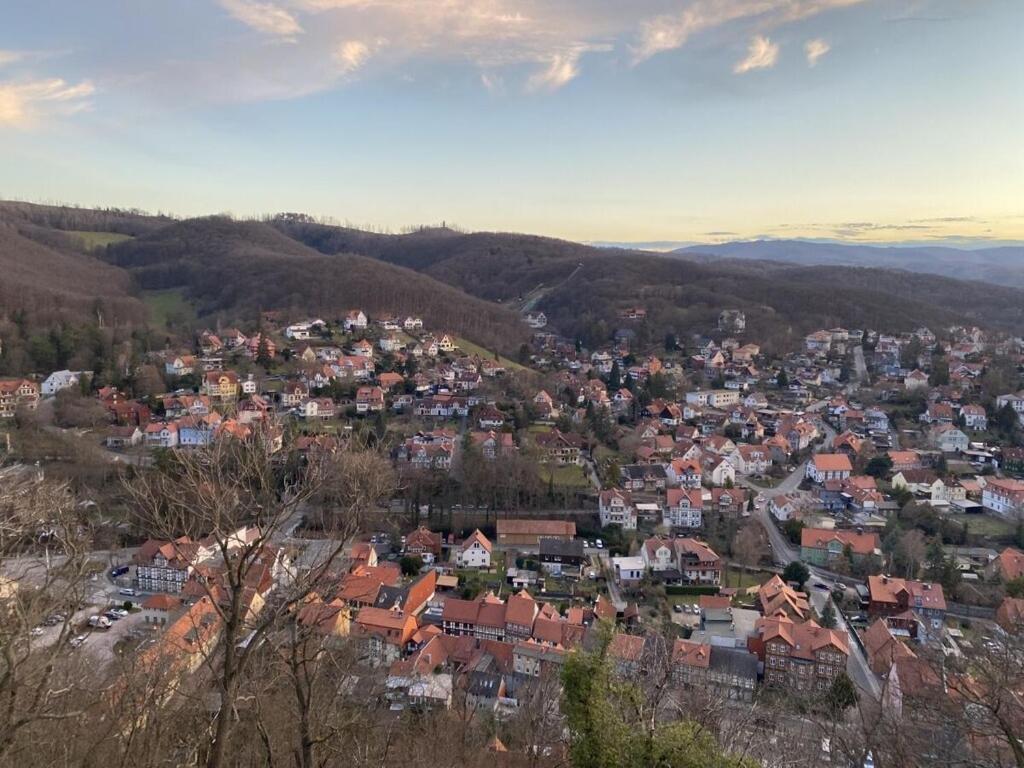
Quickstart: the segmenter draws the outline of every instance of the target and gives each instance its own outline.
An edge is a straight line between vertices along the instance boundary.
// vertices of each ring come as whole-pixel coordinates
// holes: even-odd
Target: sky
[[[791,237],[869,242],[994,243],[1024,240],[1024,3],[1020,0],[162,0],[36,0],[7,3],[0,15],[0,198],[133,208],[185,216],[227,212],[242,216],[293,210],[386,232],[441,222],[471,230],[521,231],[591,242],[680,243]]]

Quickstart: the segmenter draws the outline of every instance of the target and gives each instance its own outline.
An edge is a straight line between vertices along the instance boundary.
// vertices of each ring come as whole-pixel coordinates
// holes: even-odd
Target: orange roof
[[[492,545],[489,539],[477,528],[462,544],[462,550],[465,551],[472,547],[474,543],[478,543],[488,552],[492,552]]]
[[[850,654],[846,638],[839,631],[823,628],[814,621],[808,621],[797,624],[786,618],[766,618],[759,619],[757,624],[762,640],[766,643],[774,639],[782,639],[790,648],[790,655],[800,658],[813,659],[815,653],[823,648],[831,646],[845,654]]]
[[[693,642],[681,639],[677,639],[674,644],[672,654],[672,663],[695,667],[707,668],[710,662],[711,648],[710,644]]]
[[[878,535],[874,533],[859,533],[851,531],[811,528],[804,528],[801,532],[801,546],[812,549],[826,549],[830,542],[839,541],[844,549],[848,545],[855,554],[870,555],[881,546]]]
[[[1019,550],[1012,547],[1007,547],[998,557],[998,569],[1001,576],[1004,581],[1010,581],[1024,576],[1024,553]]]
[[[908,608],[932,609],[945,611],[947,606],[941,584],[933,583],[926,583],[879,575],[868,577],[868,584],[871,601],[897,605],[904,605]],[[917,605],[919,599],[921,604]]]
[[[846,454],[835,454],[822,453],[813,455],[812,462],[817,470],[822,471],[841,471],[852,472],[852,465],[849,458]]]

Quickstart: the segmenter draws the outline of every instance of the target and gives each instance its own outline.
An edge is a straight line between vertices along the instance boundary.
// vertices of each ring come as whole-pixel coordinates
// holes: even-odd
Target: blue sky
[[[867,241],[1024,240],[1024,4],[1018,0],[286,0],[175,0],[171,2],[35,0],[5,8],[0,38],[0,196],[34,201],[123,206],[188,215],[227,211],[242,215],[298,210],[383,230],[443,221],[471,229],[526,231],[589,241],[710,241],[759,237],[811,237]]]

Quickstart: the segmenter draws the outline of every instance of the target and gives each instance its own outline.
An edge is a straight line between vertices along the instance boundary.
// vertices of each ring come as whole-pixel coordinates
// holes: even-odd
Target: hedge
[[[717,595],[720,590],[720,586],[704,585],[671,585],[665,587],[666,594],[678,596],[681,595]]]

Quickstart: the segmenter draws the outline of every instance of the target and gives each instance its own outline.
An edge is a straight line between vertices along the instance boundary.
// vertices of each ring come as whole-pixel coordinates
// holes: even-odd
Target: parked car
[[[673,610],[678,613],[683,613],[684,611],[684,606],[681,604],[676,604],[673,606]]]
[[[34,637],[40,636],[44,633],[45,629],[41,626],[37,626],[30,631],[30,635]]]
[[[77,648],[84,644],[89,637],[86,635],[77,635],[68,642],[72,648]]]
[[[596,548],[601,549],[604,547],[603,541],[601,539],[597,539],[596,538],[595,543]]]
[[[135,589],[129,588],[122,588],[118,590],[118,594],[125,596],[134,596],[137,594]]]

